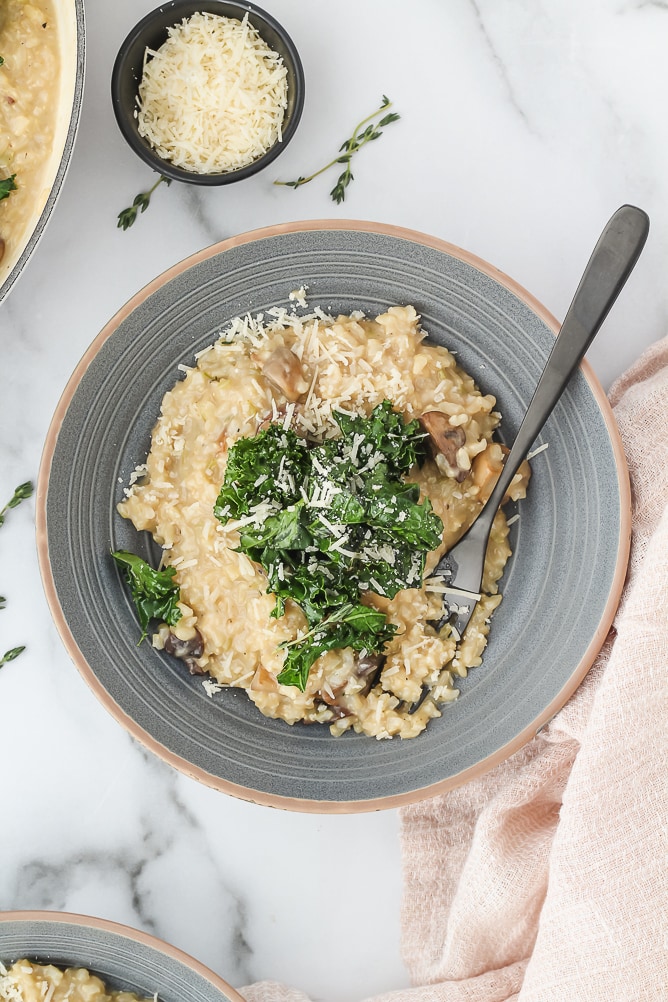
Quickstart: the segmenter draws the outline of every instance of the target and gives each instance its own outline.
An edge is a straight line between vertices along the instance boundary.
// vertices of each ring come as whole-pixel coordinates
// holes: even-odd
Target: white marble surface
[[[192,252],[235,233],[280,221],[323,217],[375,219],[433,233],[484,257],[523,284],[560,319],[600,230],[617,205],[630,201],[649,211],[653,230],[640,264],[589,355],[605,386],[663,333],[668,303],[665,279],[668,221],[668,142],[666,127],[668,4],[662,0],[396,0],[264,0],[287,27],[302,53],[307,81],[306,107],[297,136],[272,169],[231,189],[160,188],[148,212],[127,233],[116,229],[116,214],[153,178],[122,141],[111,112],[108,83],[116,49],[133,23],[154,5],[154,0],[90,0],[87,4],[87,77],[82,120],[74,156],[58,206],[36,253],[1,311],[0,496],[5,500],[20,481],[35,479],[47,426],[66,381],[85,348],[113,313],[151,278]],[[0,810],[0,909],[43,907],[103,915],[153,932],[202,959],[236,987],[263,977],[287,981],[325,1002],[347,1002],[409,983],[399,952],[401,883],[398,816],[392,812],[346,817],[291,815],[233,800],[177,774],[133,743],[95,700],[64,652],[43,598],[35,554],[33,501],[10,513],[0,533],[0,590],[8,602],[0,617],[0,649],[26,643],[26,653],[0,670],[0,776],[4,805]],[[386,92],[403,119],[358,157],[347,201],[339,208],[327,197],[334,175],[294,192],[270,184],[319,166]]]

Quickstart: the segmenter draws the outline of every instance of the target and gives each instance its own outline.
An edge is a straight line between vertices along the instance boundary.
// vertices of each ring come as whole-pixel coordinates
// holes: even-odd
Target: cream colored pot
[[[39,241],[59,194],[71,156],[79,120],[83,90],[85,39],[83,0],[6,0],[0,21],[0,55],[5,60],[0,69],[0,92],[3,96],[6,118],[0,125],[0,179],[15,175],[17,188],[0,203],[0,302],[9,293]]]

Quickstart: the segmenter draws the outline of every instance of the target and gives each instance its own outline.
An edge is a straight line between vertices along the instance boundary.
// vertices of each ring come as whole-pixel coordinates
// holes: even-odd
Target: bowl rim
[[[189,968],[209,982],[232,1002],[245,1002],[242,996],[216,973],[191,955],[154,935],[116,921],[72,912],[29,909],[0,911],[0,924],[11,922],[39,922],[92,928],[99,931],[112,933],[154,949]]]
[[[148,166],[172,180],[205,186],[218,186],[243,180],[259,172],[275,160],[286,147],[295,134],[303,112],[305,89],[305,80],[302,62],[296,46],[288,32],[274,16],[250,0],[207,0],[197,5],[198,9],[211,8],[221,5],[237,7],[239,15],[248,14],[255,15],[275,31],[281,38],[293,66],[295,78],[294,93],[294,108],[280,141],[276,141],[264,154],[245,166],[233,171],[213,173],[199,173],[179,167],[160,157],[139,134],[132,124],[121,99],[121,85],[124,78],[129,50],[152,25],[157,15],[163,16],[168,11],[174,11],[174,25],[181,19],[180,9],[193,6],[192,0],[167,0],[136,23],[123,40],[114,61],[111,77],[111,95],[113,111],[120,131],[130,147]]]
[[[499,269],[474,254],[440,238],[394,225],[361,220],[322,219],[282,223],[245,232],[212,245],[191,255],[160,274],[141,289],[112,317],[86,350],[69,380],[57,405],[45,441],[39,470],[36,497],[36,542],[43,587],[56,627],[73,662],[104,707],[138,741],[177,770],[206,785],[245,801],[304,813],[327,814],[357,813],[397,808],[442,794],[488,772],[522,747],[541,730],[564,705],[586,676],[609,633],[622,593],[630,551],[632,520],[630,480],[621,438],[610,403],[601,384],[586,359],[580,367],[603,417],[614,457],[619,491],[619,532],[617,537],[615,569],[600,622],[580,662],[562,688],[537,717],[512,739],[480,761],[447,778],[417,789],[376,798],[345,801],[308,800],[252,790],[214,775],[167,749],[128,716],[102,686],[79,649],[61,607],[49,559],[46,510],[50,469],[59,432],[71,401],[86,370],[105,342],[131,313],[161,287],[196,264],[231,248],[283,234],[307,231],[333,231],[350,230],[389,235],[441,251],[471,266],[502,285],[531,309],[556,336],[560,326],[555,317],[526,289]]]
[[[32,254],[40,241],[60,194],[73,154],[82,110],[86,69],[86,40],[84,0],[71,0],[76,24],[76,66],[70,116],[62,151],[50,191],[41,213],[19,256],[11,270],[0,284],[0,304],[4,301],[23,272]]]

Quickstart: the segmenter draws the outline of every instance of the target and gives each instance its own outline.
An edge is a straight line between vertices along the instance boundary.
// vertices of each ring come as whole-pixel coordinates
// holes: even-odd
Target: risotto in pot
[[[202,674],[209,695],[227,686],[242,687],[263,714],[288,722],[326,723],[336,736],[350,729],[378,738],[414,737],[458,695],[455,681],[481,662],[493,612],[501,600],[497,585],[510,554],[506,518],[500,509],[492,528],[480,601],[462,638],[444,620],[444,602],[453,602],[445,581],[432,573],[438,561],[475,519],[501,471],[504,449],[492,438],[500,420],[493,396],[483,394],[447,349],[427,342],[414,307],[395,307],[372,320],[358,313],[334,318],[318,311],[302,317],[277,308],[257,317],[235,320],[215,344],[199,354],[193,368],[181,366],[185,376],[164,397],[145,466],[137,468],[118,510],[140,530],[148,530],[163,549],[163,563],[157,571],[126,550],[115,554],[131,587],[145,634],[153,621],[152,645],[178,657],[193,674]],[[525,463],[507,492],[514,501],[524,496],[530,471]],[[426,687],[430,696],[413,709]]]
[[[46,202],[51,184],[47,171],[53,150],[59,83],[58,37],[52,0],[1,0],[0,5],[0,174],[0,283],[14,262],[24,240],[27,227],[31,226]]]

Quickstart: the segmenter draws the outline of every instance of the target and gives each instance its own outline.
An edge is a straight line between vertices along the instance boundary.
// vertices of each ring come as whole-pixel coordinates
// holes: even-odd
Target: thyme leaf
[[[363,649],[369,654],[382,652],[385,644],[391,640],[396,630],[394,624],[388,623],[383,613],[365,605],[348,603],[322,621],[319,626],[295,641],[285,644],[287,654],[282,670],[277,677],[278,683],[286,685],[296,685],[301,691],[305,689],[310,669],[319,656],[329,650],[350,647],[357,650]]]
[[[16,658],[25,650],[25,646],[21,646],[8,650],[0,659],[0,667]]]
[[[10,509],[15,509],[22,501],[31,497],[34,489],[32,482],[25,482],[16,488],[12,497],[0,511],[0,527],[4,524],[6,512]]]
[[[143,213],[148,208],[152,195],[160,184],[164,182],[168,187],[171,183],[171,179],[161,174],[158,179],[148,191],[139,193],[133,200],[132,205],[122,210],[118,215],[117,227],[121,228],[125,231],[133,225],[139,212]]]
[[[299,176],[296,180],[288,181],[275,180],[273,184],[289,187],[295,189],[309,182],[336,164],[344,164],[345,168],[338,178],[334,187],[330,192],[330,197],[338,204],[344,201],[346,189],[354,179],[350,166],[353,155],[358,152],[364,145],[377,139],[382,135],[382,129],[401,118],[399,114],[392,112],[382,116],[379,121],[374,121],[386,109],[390,107],[392,103],[387,96],[383,95],[380,106],[370,115],[361,120],[355,127],[350,137],[343,142],[339,148],[339,154],[322,167],[311,174],[306,176]]]

